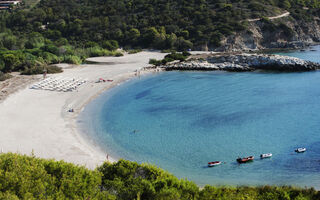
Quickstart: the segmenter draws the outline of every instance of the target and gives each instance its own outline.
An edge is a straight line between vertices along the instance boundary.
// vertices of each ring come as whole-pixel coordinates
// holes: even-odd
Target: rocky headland
[[[239,54],[234,54],[212,55],[208,56],[205,58],[193,59],[183,62],[170,63],[160,67],[167,71],[176,70],[194,70],[211,71],[215,70],[232,71],[247,71],[262,70],[285,71],[308,71],[320,69],[320,64],[309,61],[307,61],[297,58],[286,56],[275,55],[259,54],[247,54],[243,53]]]
[[[205,51],[210,50],[210,51],[229,52],[248,51],[246,52],[273,49],[300,49],[320,43],[320,17],[315,17],[311,20],[298,20],[290,14],[284,15],[280,18],[273,18],[271,17],[267,20],[263,19],[257,20],[248,20],[247,26],[246,30],[237,32],[228,36],[223,37],[219,46],[216,47],[205,44],[194,49]]]

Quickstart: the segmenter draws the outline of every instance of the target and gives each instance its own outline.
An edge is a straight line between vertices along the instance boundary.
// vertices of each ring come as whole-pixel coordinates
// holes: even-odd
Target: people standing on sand
[[[109,157],[107,153],[106,158],[108,162],[109,160],[109,158],[107,157]]]
[[[45,79],[47,75],[47,70],[44,70],[43,77],[43,79]]]

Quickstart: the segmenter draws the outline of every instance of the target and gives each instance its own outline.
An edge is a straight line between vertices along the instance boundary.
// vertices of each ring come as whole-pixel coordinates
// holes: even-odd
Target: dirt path
[[[290,12],[286,12],[280,15],[270,17],[266,17],[270,20],[281,18],[286,17],[290,15]],[[253,22],[258,21],[262,18],[258,18],[254,19],[249,19],[246,21]]]

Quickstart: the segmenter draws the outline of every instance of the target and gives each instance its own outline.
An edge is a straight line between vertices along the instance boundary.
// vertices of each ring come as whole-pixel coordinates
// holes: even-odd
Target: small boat
[[[237,158],[237,162],[240,163],[246,163],[254,160],[254,156],[248,156],[250,157],[240,158],[241,157]]]
[[[208,162],[208,167],[213,167],[221,164],[221,161],[216,161],[212,162]]]
[[[306,151],[306,148],[304,146],[303,148],[299,148],[295,149],[295,152],[300,153],[302,153]]]
[[[266,154],[261,154],[260,157],[261,159],[265,158],[269,158],[272,157],[272,153],[264,153]]]

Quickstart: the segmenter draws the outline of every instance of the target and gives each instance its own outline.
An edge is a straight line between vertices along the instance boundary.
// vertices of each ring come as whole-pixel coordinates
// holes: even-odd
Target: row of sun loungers
[[[87,82],[88,81],[83,79],[67,78],[63,78],[59,77],[55,78],[50,77],[37,83],[32,86],[31,85],[31,89],[38,89],[54,91],[68,92],[71,91],[76,90],[78,87]]]

